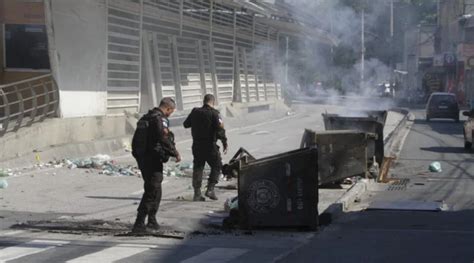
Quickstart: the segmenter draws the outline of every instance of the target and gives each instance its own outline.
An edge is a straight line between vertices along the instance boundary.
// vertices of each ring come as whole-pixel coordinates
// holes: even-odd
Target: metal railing
[[[22,127],[29,126],[34,123],[42,121],[46,118],[56,116],[59,102],[59,92],[55,81],[51,74],[41,76],[0,86],[0,136],[3,136],[5,133],[15,131]]]

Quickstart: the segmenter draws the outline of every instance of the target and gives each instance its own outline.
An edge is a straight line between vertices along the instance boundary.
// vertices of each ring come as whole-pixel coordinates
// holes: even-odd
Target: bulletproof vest
[[[216,142],[216,132],[215,122],[212,118],[216,118],[217,113],[213,112],[213,109],[205,107],[195,108],[194,111],[195,111],[192,117],[192,137],[195,142]]]
[[[141,117],[137,123],[137,127],[134,133],[132,140],[132,154],[136,159],[144,157],[148,150],[154,143],[153,141],[155,136],[153,135],[159,132],[154,130],[157,125],[151,125],[155,122],[158,121],[158,117],[162,114],[158,111],[150,110],[148,113]]]

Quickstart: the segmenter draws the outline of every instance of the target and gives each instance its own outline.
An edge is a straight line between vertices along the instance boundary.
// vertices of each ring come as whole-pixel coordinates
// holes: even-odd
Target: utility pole
[[[334,88],[336,85],[336,80],[335,65],[334,48],[334,44],[331,44],[331,51],[330,49],[331,55],[331,69],[330,67],[331,75],[331,83],[330,85]],[[331,38],[333,35],[333,26],[334,28],[333,22],[334,24],[333,18],[332,7],[330,10],[330,32]]]
[[[290,37],[286,36],[286,41],[285,58],[285,62],[286,60],[285,67],[285,85],[288,86],[288,70],[289,64],[288,66],[289,60],[289,38]]]
[[[394,33],[394,1],[392,0],[390,2],[390,35],[391,39],[393,39]]]
[[[364,7],[362,7],[361,18],[361,63],[360,82],[360,89],[362,90],[364,84],[364,80],[365,62],[365,11]]]
[[[390,0],[390,38],[389,49],[390,51],[389,64],[390,67],[393,71],[396,67],[394,61],[394,42],[393,44],[394,38],[394,0]],[[393,82],[393,76],[390,76],[390,81]],[[394,73],[390,74],[393,75],[393,74]]]
[[[437,25],[440,26],[441,24],[440,19],[441,11],[441,7],[440,0],[437,0]]]

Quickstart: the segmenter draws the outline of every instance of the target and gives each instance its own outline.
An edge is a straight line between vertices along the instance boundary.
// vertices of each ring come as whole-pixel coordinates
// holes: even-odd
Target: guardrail
[[[51,74],[41,76],[0,86],[0,136],[3,136],[5,133],[15,131],[22,127],[29,126],[34,123],[42,121],[46,118],[56,116],[59,102],[59,92],[55,81]]]

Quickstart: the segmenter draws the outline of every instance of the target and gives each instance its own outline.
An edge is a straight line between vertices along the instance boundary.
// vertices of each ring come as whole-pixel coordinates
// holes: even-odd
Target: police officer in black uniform
[[[152,231],[159,229],[159,225],[156,219],[156,214],[158,210],[162,195],[163,163],[168,161],[169,157],[175,157],[178,163],[181,159],[179,152],[175,149],[174,136],[169,129],[169,122],[168,117],[175,111],[176,105],[173,99],[169,98],[163,98],[160,103],[159,107],[151,110],[139,120],[132,142],[132,153],[136,159],[144,180],[144,193],[138,208],[138,214],[132,232],[139,233],[147,232],[147,228]],[[148,223],[145,227],[145,220],[148,215]],[[140,145],[140,140],[143,146],[137,146]],[[140,151],[140,147],[144,149]]]
[[[205,195],[213,200],[217,200],[214,190],[214,188],[218,181],[222,166],[222,162],[217,140],[221,140],[224,154],[227,153],[228,146],[223,123],[218,110],[214,109],[216,100],[212,94],[207,94],[204,98],[202,107],[193,109],[182,125],[186,128],[191,128],[192,136],[193,140],[192,151],[194,159],[193,164],[193,175],[194,201],[206,201],[201,192],[202,179],[205,163],[207,162],[211,168],[208,181],[207,188]]]

